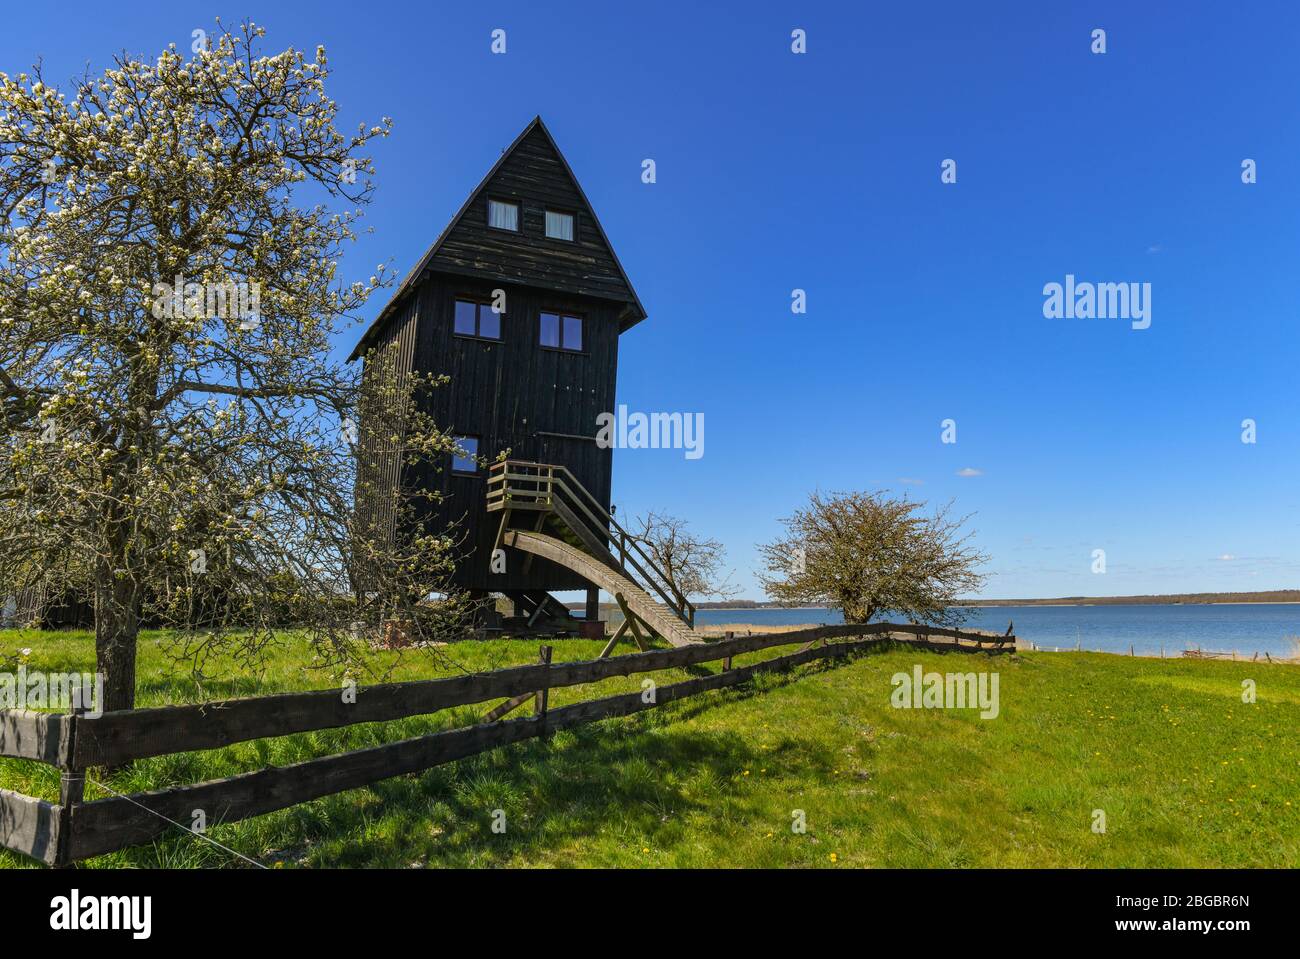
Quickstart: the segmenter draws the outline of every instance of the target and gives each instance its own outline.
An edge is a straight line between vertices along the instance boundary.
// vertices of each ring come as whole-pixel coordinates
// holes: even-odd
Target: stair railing
[[[550,510],[561,496],[572,513],[587,524],[591,531],[608,543],[617,547],[617,553],[610,549],[610,555],[625,574],[653,590],[675,614],[693,628],[696,609],[642,546],[641,542],[618,523],[595,497],[562,465],[536,463],[522,460],[506,460],[491,466],[487,494],[489,510],[513,509]]]

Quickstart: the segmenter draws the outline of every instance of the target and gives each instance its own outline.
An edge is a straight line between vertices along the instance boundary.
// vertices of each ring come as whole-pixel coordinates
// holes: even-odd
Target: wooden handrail
[[[634,566],[646,581],[656,588],[662,598],[682,616],[686,616],[689,609],[690,618],[693,622],[694,608],[667,575],[641,547],[639,541],[616,521],[566,467],[559,465],[550,468],[562,474],[561,483],[566,476],[576,491],[586,498],[587,504],[579,502],[579,506],[588,505],[588,516],[593,519],[598,527],[603,523],[605,533],[617,531],[622,563],[626,564],[630,557],[627,548],[629,544],[641,558],[676,597],[676,602],[670,599],[656,581],[633,559]],[[565,483],[565,490],[574,499],[581,500],[569,488]],[[616,538],[612,535],[608,535],[611,542]],[[596,515],[592,517],[592,509]]]
[[[609,542],[619,544],[618,560],[626,572],[629,564],[675,613],[693,628],[696,609],[671,579],[642,548],[638,539],[619,524],[564,465],[546,464],[520,460],[505,460],[491,466],[489,482],[489,500],[502,497],[508,502],[516,495],[537,498],[541,491],[526,490],[512,491],[510,480],[532,483],[545,481],[547,502],[558,488],[585,514],[589,524]],[[538,470],[537,474],[512,470]],[[647,571],[642,562],[652,570],[654,575]],[[496,483],[501,489],[490,489]],[[633,550],[641,562],[632,556]]]

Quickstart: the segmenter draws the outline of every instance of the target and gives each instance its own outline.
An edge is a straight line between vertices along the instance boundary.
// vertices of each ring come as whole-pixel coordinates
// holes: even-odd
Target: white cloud
[[[908,485],[914,485],[918,486],[924,484],[924,480],[915,478],[905,477],[899,477],[897,482]]]
[[[1216,558],[1220,561],[1234,561],[1237,557],[1232,554],[1224,553]]]
[[[974,477],[983,475],[983,471],[969,467],[966,467],[957,471],[955,475],[962,477]]]

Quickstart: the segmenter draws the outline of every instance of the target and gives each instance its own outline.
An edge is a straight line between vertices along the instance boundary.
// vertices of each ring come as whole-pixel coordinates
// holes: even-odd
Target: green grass
[[[652,711],[521,744],[240,823],[213,827],[209,834],[227,847],[272,866],[948,867],[1049,866],[1187,867],[1300,865],[1300,670],[1292,666],[1215,661],[1161,660],[1080,653],[1032,653],[1002,658],[897,650],[763,678],[747,688],[714,692]],[[418,719],[264,740],[214,751],[146,760],[110,784],[122,792],[220,777],[472,722],[489,704]],[[151,633],[141,648],[140,705],[335,685],[334,677],[302,668],[309,655],[293,642],[274,653],[262,677],[244,677],[231,662],[205,691],[176,678],[165,638]],[[936,672],[994,670],[1000,674],[1000,716],[982,721],[975,711],[892,709],[890,677],[917,664]],[[157,843],[92,860],[90,866],[238,867],[247,864],[207,843],[178,831]],[[93,643],[83,634],[0,633],[0,656],[32,646],[30,669],[93,669]],[[466,668],[483,669],[536,660],[536,642],[500,641],[458,644],[445,652]],[[39,764],[0,759],[0,786],[57,800],[57,772]],[[373,655],[398,680],[445,673],[452,668],[410,651]],[[554,705],[638,688],[641,676],[551,692]],[[593,657],[601,645],[593,641],[555,642],[555,661]],[[1243,678],[1257,682],[1258,702],[1248,705],[1240,699]],[[791,831],[793,810],[804,810],[807,832]],[[1106,812],[1106,833],[1091,831],[1096,808]],[[506,833],[490,830],[496,809],[505,810]],[[0,852],[0,866],[30,865],[23,858]],[[660,683],[687,677],[683,670],[655,676]]]

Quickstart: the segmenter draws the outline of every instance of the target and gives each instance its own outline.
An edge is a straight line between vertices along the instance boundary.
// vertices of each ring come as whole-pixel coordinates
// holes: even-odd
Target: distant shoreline
[[[1061,607],[1115,605],[1271,605],[1300,604],[1300,590],[1274,590],[1276,591],[1169,594],[1098,597],[1068,597],[1033,599],[961,599],[954,606],[967,608],[1052,606]],[[695,604],[698,610],[808,609],[823,607],[784,607],[776,603],[755,601],[732,601],[728,602]]]
[[[1140,605],[1164,606],[1253,605],[1300,605],[1300,599],[1271,601],[1239,601],[1233,600],[1211,601],[1171,601],[1149,600],[1128,602],[1117,600],[1107,601],[1065,602],[1013,601],[987,601],[955,604],[957,608],[988,608],[1041,607],[1045,608],[1062,607],[1115,606]]]
[[[1143,595],[1103,597],[1074,597],[1031,599],[965,599],[957,601],[953,606],[961,608],[1040,607],[1068,607],[1146,605],[1279,605],[1300,604],[1300,590],[1277,590],[1256,592]],[[828,607],[816,606],[787,607],[774,602],[740,600],[721,602],[702,602],[694,605],[700,611],[800,610],[824,609]],[[584,603],[575,602],[567,604],[573,610],[583,610]],[[601,603],[602,610],[619,609],[614,603]]]

